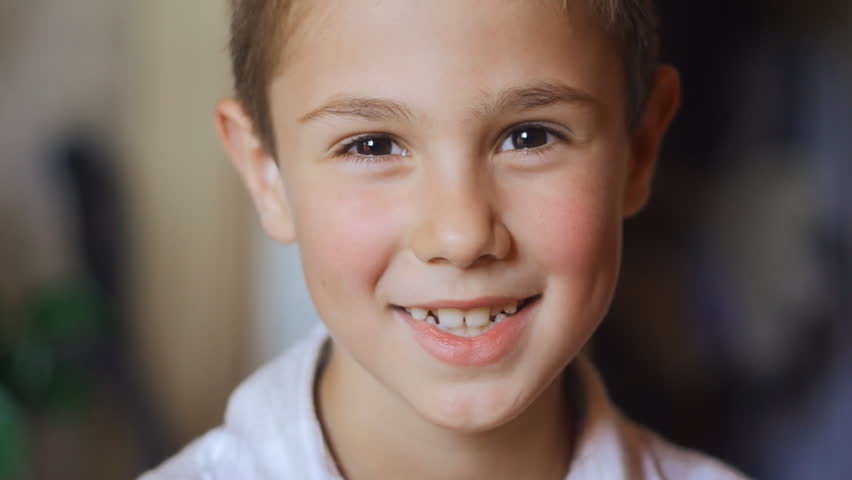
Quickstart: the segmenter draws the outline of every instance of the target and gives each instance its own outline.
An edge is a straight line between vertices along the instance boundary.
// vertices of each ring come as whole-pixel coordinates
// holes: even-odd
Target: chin
[[[524,402],[519,397],[506,395],[511,390],[507,388],[502,389],[494,387],[488,388],[465,386],[452,386],[443,391],[432,391],[429,397],[420,397],[412,403],[414,408],[425,420],[444,429],[463,434],[473,434],[491,431],[509,423],[522,413],[532,401]]]

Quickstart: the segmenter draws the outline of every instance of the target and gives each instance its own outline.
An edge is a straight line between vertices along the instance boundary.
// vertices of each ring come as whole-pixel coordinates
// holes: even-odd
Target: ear
[[[262,226],[269,236],[282,243],[292,243],[295,238],[294,223],[284,187],[275,159],[265,149],[262,142],[256,133],[252,122],[239,101],[232,99],[224,99],[216,105],[216,123],[218,132],[224,147],[247,187],[259,214]]]
[[[681,100],[681,86],[679,73],[675,68],[665,65],[657,68],[653,89],[643,114],[640,126],[633,134],[631,152],[631,157],[625,190],[624,209],[625,216],[635,215],[644,207],[650,197],[652,180],[658,159],[663,138],[680,106]]]

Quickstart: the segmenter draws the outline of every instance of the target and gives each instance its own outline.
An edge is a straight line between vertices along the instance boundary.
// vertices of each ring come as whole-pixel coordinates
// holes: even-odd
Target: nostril
[[[412,233],[410,246],[417,257],[424,263],[435,264],[448,263],[460,268],[468,268],[501,260],[508,256],[512,248],[511,236],[506,226],[483,206],[472,206],[462,200],[451,205],[445,200],[441,207],[428,212],[423,221]]]
[[[491,253],[482,255],[478,258],[470,265],[467,268],[479,267],[488,265],[493,263],[499,260],[497,256]]]

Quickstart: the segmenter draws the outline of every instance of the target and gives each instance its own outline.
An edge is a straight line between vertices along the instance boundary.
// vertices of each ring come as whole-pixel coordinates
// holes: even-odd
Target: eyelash
[[[526,154],[532,153],[540,155],[548,151],[558,143],[570,143],[571,139],[569,135],[561,132],[554,128],[544,124],[538,123],[526,123],[513,126],[501,135],[499,143],[500,146],[514,134],[525,129],[534,128],[541,129],[548,135],[555,137],[556,141],[548,143],[542,146],[526,149],[515,149],[510,151],[522,152]]]
[[[388,156],[408,156],[408,150],[403,148],[405,154],[401,155],[363,155],[348,153],[361,142],[372,139],[390,140],[399,146],[399,141],[392,135],[376,133],[370,133],[351,138],[337,149],[334,156],[341,157],[346,161],[358,164],[370,164],[386,162]],[[529,123],[527,124],[515,125],[500,136],[499,146],[501,145],[515,133],[526,128],[538,128],[544,131],[548,135],[555,137],[559,141],[548,143],[542,146],[526,149],[516,149],[508,151],[518,151],[526,153],[534,153],[540,155],[549,150],[555,144],[561,142],[570,142],[569,136],[549,126],[537,123]]]
[[[372,164],[386,162],[389,155],[362,155],[349,153],[349,151],[355,147],[361,142],[372,139],[387,139],[398,145],[400,142],[394,136],[387,134],[375,133],[371,133],[358,136],[350,139],[340,146],[335,153],[335,156],[342,157],[345,161],[357,164]],[[408,155],[408,150],[403,148],[405,153],[404,157]]]

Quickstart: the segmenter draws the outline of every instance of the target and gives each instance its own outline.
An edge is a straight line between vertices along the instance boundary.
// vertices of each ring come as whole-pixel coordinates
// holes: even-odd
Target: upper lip
[[[422,303],[406,305],[397,305],[404,308],[417,308],[425,310],[447,309],[470,310],[477,308],[494,307],[502,307],[514,303],[518,303],[530,297],[489,296],[471,299],[459,300],[445,299],[447,300],[434,300]]]

